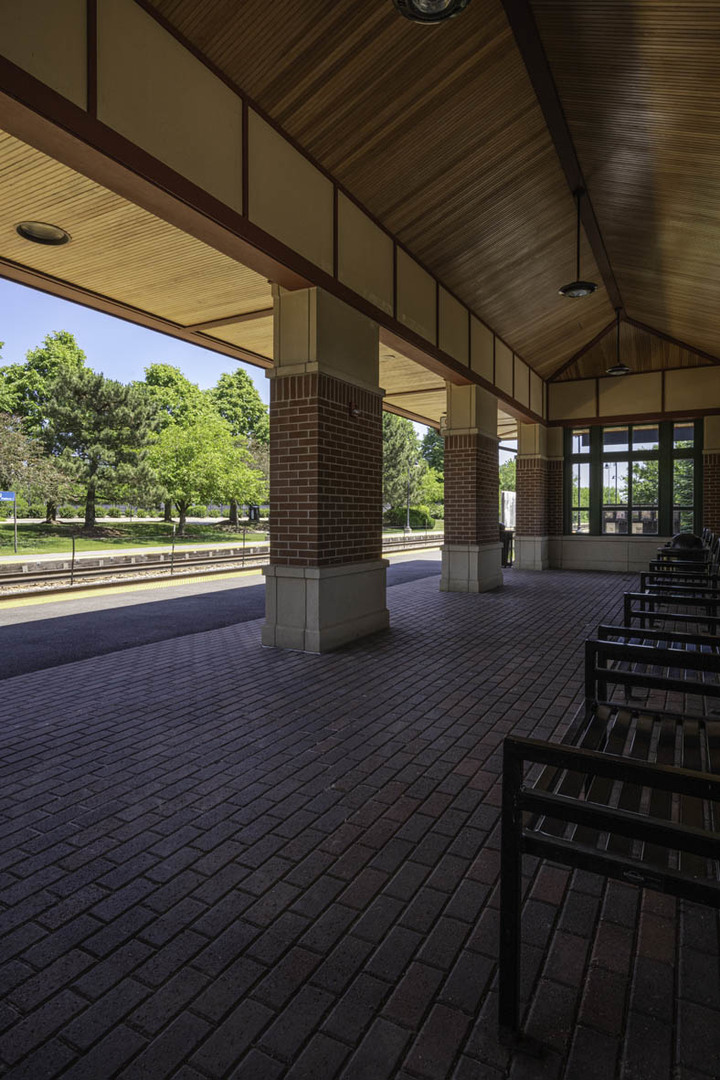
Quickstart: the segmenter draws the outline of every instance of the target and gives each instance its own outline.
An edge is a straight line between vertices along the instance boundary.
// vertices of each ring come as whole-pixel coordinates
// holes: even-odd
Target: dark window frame
[[[673,518],[675,510],[693,510],[693,532],[699,532],[702,521],[702,476],[703,420],[688,420],[658,421],[659,446],[656,450],[633,450],[633,429],[655,426],[653,421],[639,421],[635,424],[613,423],[564,428],[564,534],[578,536],[604,536],[609,538],[656,535],[656,534],[632,534],[632,511],[655,508],[632,504],[632,481],[633,463],[656,460],[659,464],[658,473],[658,536],[669,536],[673,534]],[[602,533],[603,487],[603,464],[616,461],[628,463],[628,500],[627,505],[628,533]],[[589,504],[587,508],[589,519],[589,531],[584,533],[572,532],[573,509],[573,465],[583,463],[589,466]],[[673,499],[674,462],[680,459],[693,459],[693,507],[676,506]],[[627,428],[629,450],[625,451],[603,450],[603,430]],[[693,447],[674,449],[674,432],[676,423],[694,427]],[[589,447],[586,453],[572,453],[573,432],[589,430]]]

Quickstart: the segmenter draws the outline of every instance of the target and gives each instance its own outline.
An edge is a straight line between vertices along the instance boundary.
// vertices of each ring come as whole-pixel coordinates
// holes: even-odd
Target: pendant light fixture
[[[466,8],[470,0],[393,0],[394,5],[399,12],[408,19],[422,23],[435,24],[451,18],[457,15]]]
[[[580,226],[581,228],[580,206],[581,198],[584,193],[582,189],[578,189],[575,193],[577,208],[576,237],[576,280],[558,289],[560,294],[570,298],[583,298],[593,293],[597,289],[597,285],[593,282],[585,281],[580,279]]]
[[[616,357],[615,364],[608,368],[606,372],[607,375],[618,376],[630,374],[631,370],[630,367],[620,360],[620,308],[616,308]]]

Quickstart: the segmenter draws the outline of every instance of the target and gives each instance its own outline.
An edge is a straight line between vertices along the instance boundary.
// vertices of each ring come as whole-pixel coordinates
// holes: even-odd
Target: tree
[[[232,372],[222,374],[215,387],[208,391],[208,396],[217,412],[227,421],[233,434],[243,436],[262,444],[269,444],[269,423],[268,410],[251,379],[245,371],[239,368]]]
[[[422,504],[436,504],[444,502],[444,482],[443,475],[437,469],[431,468],[427,468],[421,479],[420,484],[419,499]]]
[[[189,381],[176,366],[165,364],[151,364],[145,370],[145,380],[135,384],[146,395],[153,408],[155,417],[155,430],[161,431],[171,424],[189,425],[196,422],[200,414],[207,409],[207,402],[203,391],[195,384]],[[168,522],[172,522],[172,500],[165,500],[164,511],[164,519]]]
[[[44,440],[64,461],[85,489],[85,528],[91,528],[95,526],[97,496],[110,497],[120,484],[148,485],[150,478],[146,461],[148,441],[153,429],[153,411],[145,395],[134,385],[124,385],[85,368],[64,368],[50,387],[51,395],[47,410],[47,424],[44,430]]]
[[[268,411],[251,379],[244,370],[237,368],[234,372],[221,374],[215,387],[208,392],[208,397],[215,409],[229,425],[233,435],[243,437],[259,448],[269,444],[269,422]],[[238,499],[232,497],[229,501],[229,521],[231,525],[238,525]]]
[[[4,387],[4,395],[10,400],[11,412],[22,418],[24,431],[28,434],[38,437],[42,435],[53,382],[66,369],[77,370],[85,366],[86,356],[69,331],[58,331],[46,335],[42,345],[27,352],[25,362],[9,365],[0,369],[0,380]]]
[[[179,514],[179,534],[183,535],[189,508],[195,502],[208,502],[226,497],[232,492],[235,498],[244,498],[247,489],[252,497],[256,491],[253,487],[257,470],[253,470],[244,447],[239,447],[226,421],[214,412],[206,409],[193,423],[185,425],[171,424],[164,429],[150,449],[149,459],[169,497],[174,502]]]
[[[433,428],[429,428],[422,440],[421,453],[430,468],[435,470],[442,475],[444,472],[444,439],[440,432]]]
[[[45,454],[41,442],[23,433],[20,419],[9,414],[0,414],[0,489],[13,490],[25,496],[29,500],[38,499],[58,501],[69,494],[73,485],[67,474],[60,466],[58,461]]]
[[[406,503],[408,492],[408,478],[410,483],[410,503],[416,502],[420,494],[422,477],[427,467],[420,453],[420,442],[411,421],[388,412],[383,412],[383,502],[384,506],[402,505]]]
[[[516,491],[516,460],[514,457],[499,466],[499,486],[501,491]]]
[[[21,418],[23,430],[30,436],[42,439],[47,451],[52,454],[52,446],[44,437],[48,407],[51,399],[53,381],[65,370],[78,370],[84,367],[86,358],[71,332],[61,330],[46,335],[42,345],[28,351],[24,363],[17,363],[0,368],[0,395],[2,407]],[[49,496],[46,501],[46,516],[48,523],[56,518],[57,501]]]

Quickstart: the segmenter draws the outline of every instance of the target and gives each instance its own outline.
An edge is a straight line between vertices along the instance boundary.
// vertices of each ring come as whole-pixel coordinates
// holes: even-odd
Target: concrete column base
[[[442,563],[440,591],[475,593],[491,590],[503,586],[503,580],[501,564],[502,544],[493,542],[481,545],[451,544],[442,546]]]
[[[517,569],[523,570],[540,571],[548,569],[550,564],[549,557],[549,538],[545,536],[516,536],[514,542],[514,564]]]
[[[325,652],[388,627],[389,615],[386,605],[386,569],[389,564],[387,560],[381,559],[376,561],[327,567],[295,567],[271,565],[263,569],[266,579],[266,620],[261,633],[262,645],[316,653]]]

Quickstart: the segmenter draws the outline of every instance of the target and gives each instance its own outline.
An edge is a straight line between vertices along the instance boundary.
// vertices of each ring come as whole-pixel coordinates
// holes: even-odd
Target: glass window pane
[[[603,429],[603,449],[608,452],[624,452],[629,450],[629,432],[627,427],[609,427]]]
[[[619,461],[617,462],[605,462],[603,466],[603,505],[626,505],[628,501],[628,461]]]
[[[694,502],[694,459],[683,458],[673,461],[673,505],[681,507],[692,507]]]
[[[572,499],[571,506],[574,508],[589,507],[589,485],[590,467],[588,463],[574,463],[572,466]]]
[[[673,444],[675,449],[684,448],[688,448],[694,446],[694,424],[686,422],[684,423],[675,423],[673,430]]]
[[[687,510],[676,507],[673,511],[673,523],[672,528],[673,534],[681,532],[694,532],[694,514],[692,510]]]
[[[572,454],[586,454],[590,452],[590,431],[588,427],[583,429],[574,429],[572,433]]]
[[[659,530],[658,527],[658,511],[654,509],[632,510],[632,531],[633,535],[657,535]]]
[[[585,510],[574,510],[572,514],[572,527],[571,531],[574,533],[589,533],[589,511]]]
[[[657,425],[641,426],[633,426],[632,432],[633,450],[658,450],[659,446],[659,430]]]
[[[602,530],[604,534],[626,535],[628,531],[628,513],[626,509],[614,509],[612,510],[603,510],[602,515]]]
[[[659,461],[655,460],[648,461],[634,461],[632,468],[632,500],[633,506],[658,506],[658,491]]]

